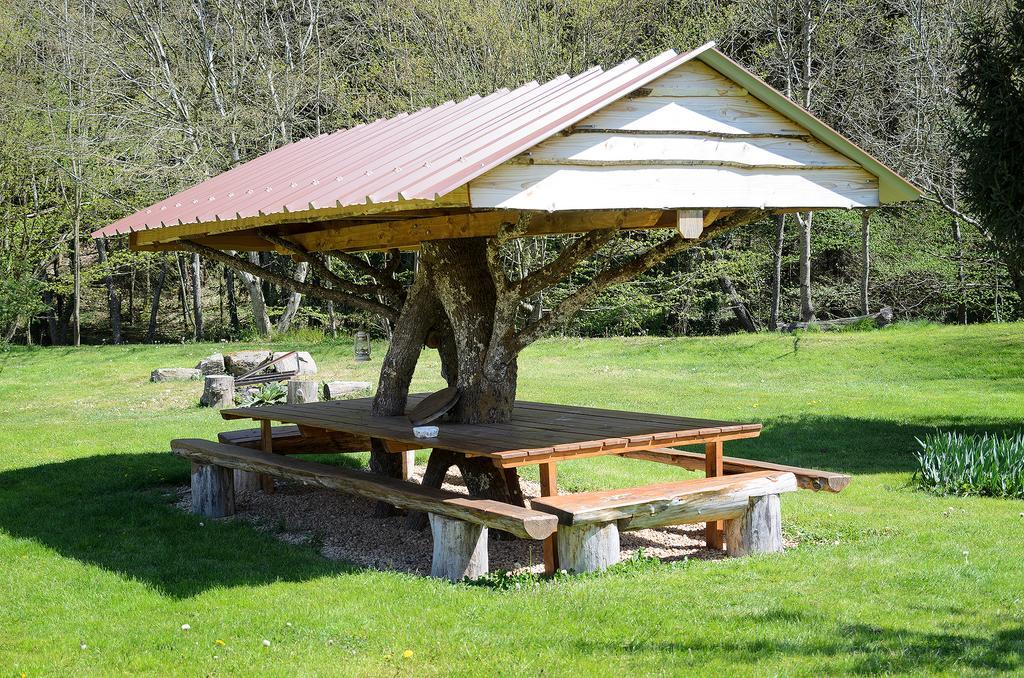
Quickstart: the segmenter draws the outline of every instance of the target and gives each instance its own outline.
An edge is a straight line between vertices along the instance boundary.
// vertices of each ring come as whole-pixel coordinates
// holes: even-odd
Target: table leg
[[[540,474],[541,496],[554,496],[558,495],[557,482],[557,470],[555,461],[539,464]],[[557,532],[544,540],[543,546],[545,574],[552,575],[559,569],[557,546]]]
[[[408,450],[400,453],[402,456],[402,479],[408,481],[411,479],[415,463],[415,450]]]
[[[272,430],[272,422],[269,420],[261,420],[261,450],[267,454],[273,453]],[[267,474],[260,474],[260,484],[263,491],[268,494],[274,494],[274,484],[273,477]]]
[[[719,477],[723,475],[723,441],[706,442],[705,455],[705,463],[706,477]],[[706,525],[706,544],[708,548],[723,549],[723,521],[709,521]]]

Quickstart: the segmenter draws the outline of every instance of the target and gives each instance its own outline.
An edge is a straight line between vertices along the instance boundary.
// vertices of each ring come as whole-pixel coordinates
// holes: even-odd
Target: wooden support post
[[[465,578],[474,579],[487,574],[489,568],[487,544],[488,540],[488,529],[482,525],[453,519],[431,513],[428,514],[433,540],[433,548],[431,576],[450,580],[456,582]]]
[[[415,463],[415,450],[408,450],[398,453],[402,455],[402,479],[408,481],[411,479]]]
[[[209,464],[193,463],[191,472],[192,512],[196,514],[212,518],[218,518],[234,514],[235,510],[233,474],[231,469]]]
[[[557,496],[558,492],[557,485],[557,470],[555,461],[539,464],[541,491],[541,496]],[[559,569],[557,532],[545,539],[543,546],[545,574],[552,575]]]
[[[678,209],[676,214],[677,222],[677,228],[682,237],[688,239],[698,239],[704,230],[704,215],[703,210],[685,209]]]
[[[260,420],[261,430],[261,450],[266,453],[273,453],[272,428],[272,422],[269,420]],[[267,474],[259,474],[260,486],[265,493],[270,494],[274,494],[274,481],[272,476]]]
[[[783,551],[781,523],[780,495],[774,494],[749,498],[748,509],[741,517],[725,521],[725,537],[727,553],[731,556],[741,556],[779,552]]]
[[[723,441],[705,443],[705,465],[706,477],[719,477],[724,475],[723,466]],[[723,549],[723,521],[709,521],[706,525],[706,544],[708,548]]]
[[[613,522],[586,524],[575,526],[559,526],[558,533],[557,547],[560,566],[571,573],[582,573],[603,570],[619,561],[620,549],[619,533],[617,523]]]

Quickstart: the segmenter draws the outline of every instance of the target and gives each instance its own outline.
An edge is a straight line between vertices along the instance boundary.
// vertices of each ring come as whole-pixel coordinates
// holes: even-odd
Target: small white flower
[[[564,574],[562,575],[568,574],[567,570],[563,568],[559,570],[560,574]]]
[[[271,643],[270,640],[266,639],[265,638],[262,642],[262,645],[265,647],[270,647]]]
[[[200,527],[204,527],[205,524],[202,522],[200,522],[199,525]]]
[[[80,648],[83,650],[89,649],[86,643],[81,643]]]
[[[293,626],[292,625],[292,623],[290,622],[286,622],[286,626],[289,627]]]
[[[181,625],[181,630],[185,631],[189,631],[191,627],[190,626],[190,625],[186,623]]]
[[[331,646],[334,644],[334,640],[332,639],[328,639],[327,641],[327,645]]]

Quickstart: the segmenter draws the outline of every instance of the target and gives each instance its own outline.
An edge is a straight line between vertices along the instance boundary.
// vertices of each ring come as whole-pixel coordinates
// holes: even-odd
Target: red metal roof
[[[564,75],[543,84],[531,82],[511,91],[503,89],[484,97],[474,97],[291,143],[236,167],[94,232],[95,238],[184,223],[200,223],[406,199],[437,199],[712,47],[712,42],[683,55],[669,50],[642,64],[631,59],[605,72],[597,66],[574,77]]]

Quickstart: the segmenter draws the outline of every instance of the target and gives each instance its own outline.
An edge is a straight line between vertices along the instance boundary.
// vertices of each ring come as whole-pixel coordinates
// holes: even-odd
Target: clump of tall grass
[[[922,448],[915,454],[920,465],[915,477],[922,488],[938,494],[965,496],[972,495],[1017,498],[1024,498],[1024,432],[1009,434],[976,435],[953,432],[938,432],[917,440]]]

